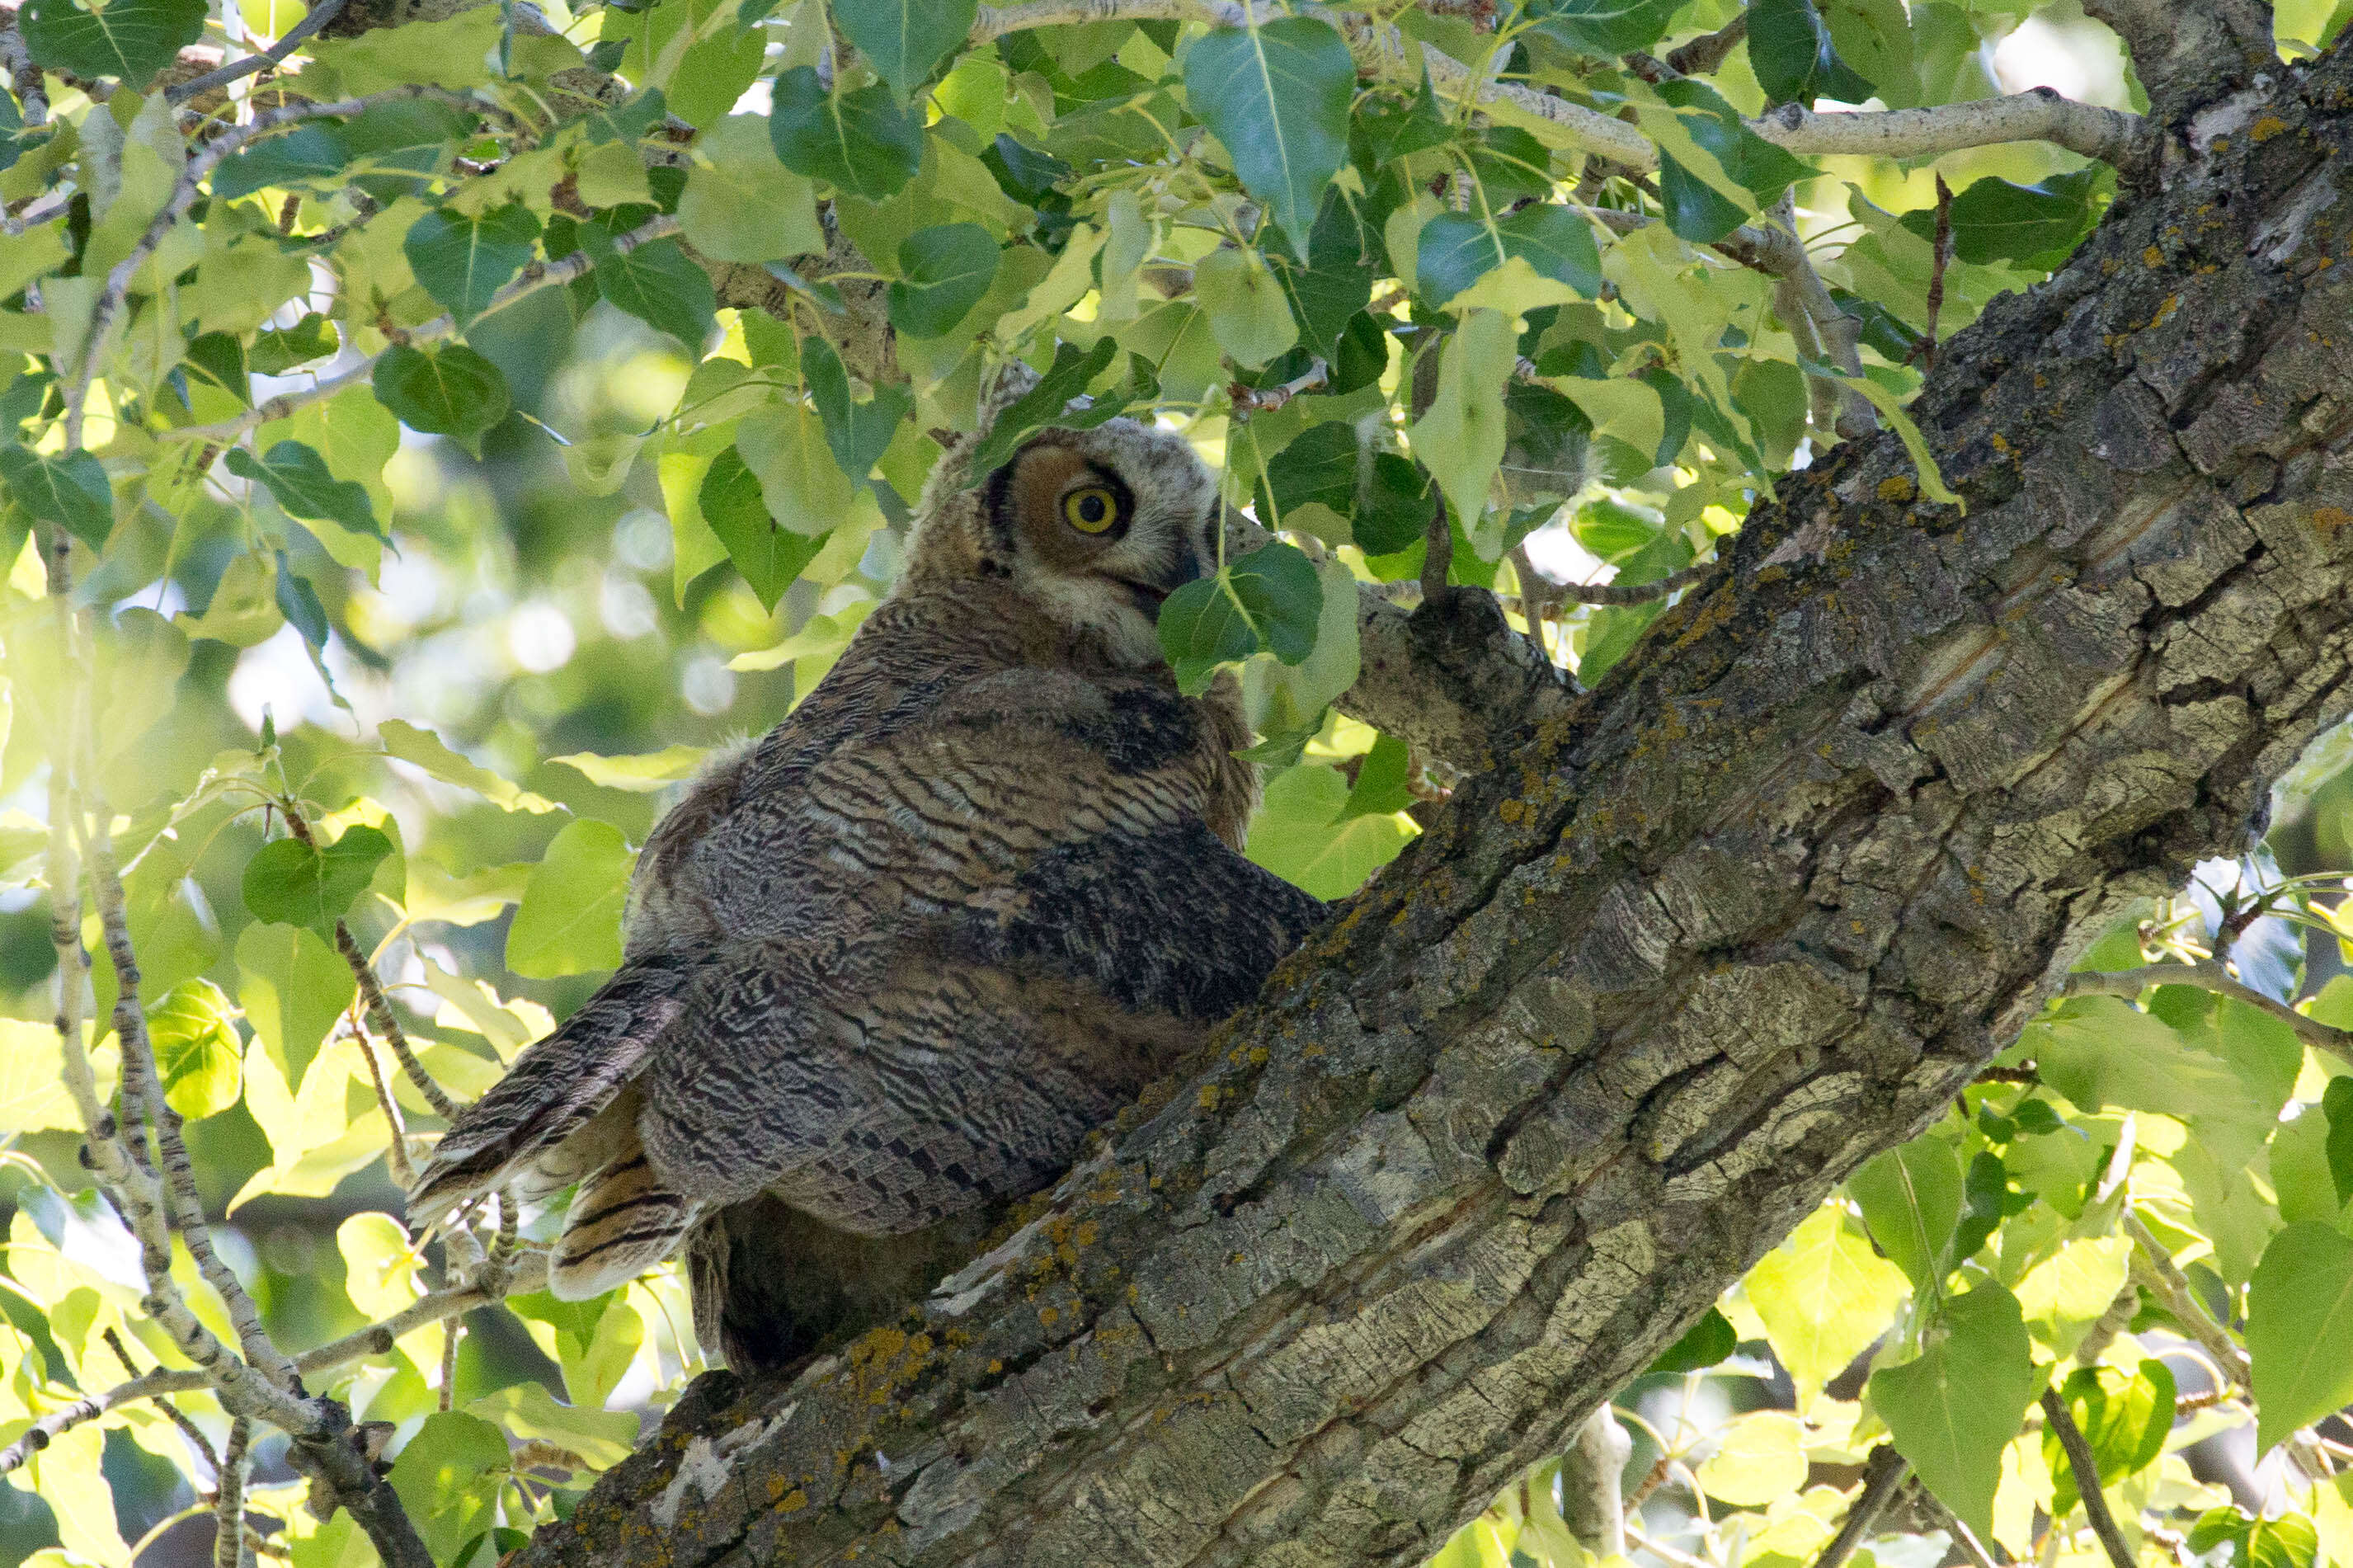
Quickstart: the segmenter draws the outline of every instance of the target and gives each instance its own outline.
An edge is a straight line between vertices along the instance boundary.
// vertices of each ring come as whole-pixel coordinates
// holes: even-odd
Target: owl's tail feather
[[[551,1256],[548,1289],[557,1299],[584,1300],[599,1296],[648,1271],[675,1253],[701,1213],[702,1205],[665,1183],[641,1150],[599,1170],[582,1181],[573,1199],[567,1224]]]
[[[490,1093],[461,1111],[422,1169],[408,1196],[409,1213],[425,1223],[528,1175],[528,1168],[604,1110],[637,1075],[654,1042],[678,1015],[703,955],[683,953],[630,961],[554,1033],[526,1049]]]

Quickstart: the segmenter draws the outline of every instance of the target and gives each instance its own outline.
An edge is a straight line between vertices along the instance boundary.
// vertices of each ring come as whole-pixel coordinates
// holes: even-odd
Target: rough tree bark
[[[522,1563],[1313,1564],[1414,1563],[1576,1427],[1860,1161],[1920,1129],[2039,1007],[2075,952],[2135,899],[2176,886],[2195,859],[2244,846],[2272,777],[2353,703],[2352,268],[2353,61],[2342,51],[2203,108],[2161,188],[2133,193],[2056,280],[1997,304],[1947,348],[1915,413],[1968,511],[1923,505],[1894,438],[1846,445],[1757,509],[1725,563],[1593,692],[1493,749],[1497,761],[1219,1037],[1202,1071],[1128,1116],[1021,1230],[919,1304],[781,1387],[703,1378],[649,1444],[522,1555]],[[1495,612],[1459,592],[1416,613],[1418,640],[1475,647]]]

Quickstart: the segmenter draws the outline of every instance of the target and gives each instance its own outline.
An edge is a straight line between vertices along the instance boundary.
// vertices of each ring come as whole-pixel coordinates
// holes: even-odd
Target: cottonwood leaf
[[[1192,42],[1184,62],[1187,105],[1222,142],[1245,188],[1266,203],[1271,216],[1291,237],[1301,260],[1308,259],[1305,241],[1327,185],[1346,161],[1348,112],[1356,77],[1346,44],[1336,30],[1318,17],[1296,16],[1243,27],[1219,29]]]
[[[260,920],[300,926],[326,935],[368,885],[381,862],[393,852],[391,841],[379,829],[357,824],[323,847],[291,836],[265,844],[248,863],[240,885],[247,907]]]
[[[1745,1284],[1746,1294],[1764,1323],[1775,1352],[1792,1374],[1800,1410],[1810,1406],[1821,1386],[1885,1331],[1908,1292],[1905,1274],[1874,1253],[1868,1239],[1853,1229],[1841,1205],[1817,1209],[1783,1245],[1766,1255],[1752,1269]]]
[[[961,223],[926,228],[901,241],[897,256],[902,277],[888,285],[888,310],[892,325],[909,335],[921,338],[944,336],[987,293],[997,273],[1002,251],[987,229],[976,224]]]
[[[501,287],[512,281],[531,259],[543,227],[536,216],[518,201],[473,217],[447,208],[427,209],[408,228],[402,249],[418,282],[449,312],[461,331],[488,306]]]
[[[95,550],[102,550],[113,526],[111,489],[102,464],[86,450],[54,456],[39,456],[13,441],[0,442],[0,472],[16,502],[35,518],[62,527]]]
[[[146,1024],[167,1103],[187,1119],[200,1119],[234,1107],[241,1096],[243,1045],[232,1020],[234,1010],[229,999],[212,981],[198,977],[175,986],[150,1009]]]
[[[844,195],[879,203],[896,194],[913,179],[923,163],[922,122],[881,83],[829,93],[811,67],[797,65],[775,79],[769,124],[773,146],[781,163],[795,173],[830,183]]]
[[[319,452],[297,440],[277,441],[260,459],[243,448],[234,448],[227,454],[226,465],[234,475],[262,484],[289,515],[306,521],[329,521],[357,534],[386,538],[364,486],[356,482],[336,479]]]
[[[701,253],[714,260],[757,264],[824,249],[826,241],[816,214],[813,191],[805,177],[785,167],[777,156],[767,125],[753,115],[731,115],[715,122],[698,137],[678,213],[684,238]]]
[[[2031,1343],[2016,1299],[1996,1282],[1983,1281],[1968,1293],[1948,1298],[1927,1347],[1915,1361],[1874,1372],[1869,1384],[1870,1405],[1887,1425],[1893,1443],[1935,1496],[1982,1538],[1992,1536],[1992,1508],[2004,1448],[2017,1434],[2026,1407],[2038,1393],[2042,1382],[2032,1363]]]
[[[20,25],[27,52],[36,65],[88,78],[114,77],[133,87],[142,87],[185,48],[201,38],[207,14],[204,0],[112,0],[101,9],[86,9],[69,0],[27,0],[20,14]]]
[[[833,0],[829,12],[835,21],[903,101],[942,62],[962,48],[978,12],[976,0]]]
[[[1923,1137],[1879,1155],[1849,1178],[1846,1191],[1859,1202],[1872,1235],[1885,1255],[1901,1267],[1917,1290],[1932,1293],[1947,1268],[1947,1254],[1960,1213],[1963,1183],[1960,1170],[1949,1148],[1936,1139]]]
[[[507,415],[511,405],[505,376],[493,363],[464,345],[445,344],[428,349],[396,344],[379,355],[372,377],[376,398],[406,426],[423,433],[448,435],[479,455],[480,437]]]
[[[752,473],[733,447],[712,461],[696,497],[702,518],[727,550],[729,557],[765,609],[773,611],[778,600],[829,538],[830,533],[803,534],[778,526],[767,509],[757,477]]]
[[[688,258],[675,239],[666,238],[640,244],[627,252],[612,249],[597,258],[593,272],[604,300],[679,340],[692,354],[697,355],[715,325],[716,294],[708,273]]]
[[[621,960],[620,921],[635,857],[617,827],[586,818],[575,821],[558,833],[533,871],[509,929],[504,961],[516,974],[540,979],[617,968]]]
[[[2316,1220],[2285,1225],[2269,1243],[2249,1282],[2246,1335],[2258,1420],[2258,1448],[2266,1452],[2304,1425],[2353,1401],[2353,1240]]]

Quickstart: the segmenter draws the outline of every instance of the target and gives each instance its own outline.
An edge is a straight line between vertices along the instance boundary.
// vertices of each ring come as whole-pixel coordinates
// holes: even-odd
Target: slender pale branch
[[[2240,980],[2224,964],[2211,959],[2186,963],[2162,963],[2133,969],[2104,973],[2080,972],[2068,975],[2062,996],[2105,995],[2133,999],[2150,988],[2169,984],[2188,984],[2232,998],[2261,1010],[2285,1023],[2305,1044],[2353,1062],[2353,1033],[2313,1018]]]
[[[328,397],[372,376],[376,356],[371,355],[311,386],[269,397],[239,417],[206,425],[193,425],[154,431],[159,439],[227,444],[265,423],[284,418],[299,408]],[[584,248],[554,261],[527,265],[521,275],[492,296],[476,318],[491,314],[541,289],[569,281],[589,271],[595,260]],[[614,251],[625,255],[643,245],[679,233],[677,217],[663,214],[613,240]],[[446,313],[402,333],[403,341],[413,344],[454,336],[458,329],[453,317]]]
[[[493,1272],[465,1286],[429,1293],[398,1314],[294,1357],[294,1366],[305,1377],[327,1372],[371,1356],[388,1354],[399,1338],[413,1330],[504,1299],[509,1295],[533,1291],[544,1286],[544,1254],[532,1252],[512,1256],[502,1269],[494,1252]],[[159,1369],[48,1414],[0,1454],[0,1476],[17,1468],[60,1434],[135,1401],[216,1387],[216,1380],[200,1370],[170,1371]]]
[[[251,1559],[246,1542],[244,1499],[251,1430],[248,1419],[240,1416],[234,1419],[216,1471],[214,1504],[216,1521],[215,1568],[240,1568]]]
[[[174,105],[185,103],[210,90],[224,87],[248,75],[280,63],[302,42],[316,34],[343,11],[347,0],[322,0],[267,51],[247,56],[166,90],[166,101]]]
[[[1683,75],[1704,75],[1714,71],[1748,35],[1748,17],[1745,11],[1720,29],[1695,38],[1675,48],[1665,57],[1665,63],[1677,73]]]
[[[2046,87],[2021,93],[1928,108],[1865,111],[1819,111],[1787,103],[1747,123],[1759,137],[1797,154],[1867,156],[1897,159],[1930,156],[1982,145],[2031,141],[2047,142],[2093,159],[2122,166],[2138,164],[2154,150],[2156,132],[2142,116],[2068,99]]]

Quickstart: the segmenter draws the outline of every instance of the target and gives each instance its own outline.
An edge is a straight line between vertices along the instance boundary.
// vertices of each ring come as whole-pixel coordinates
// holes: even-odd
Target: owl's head
[[[1089,636],[1117,663],[1143,669],[1162,661],[1155,623],[1162,605],[1172,590],[1204,575],[1216,561],[1214,528],[1220,514],[1214,476],[1181,436],[1122,418],[1089,430],[1046,429],[1031,439],[1007,462],[969,489],[955,463],[944,459],[925,495],[910,548],[906,576],[918,585],[978,578],[1004,581],[1056,622]]]

